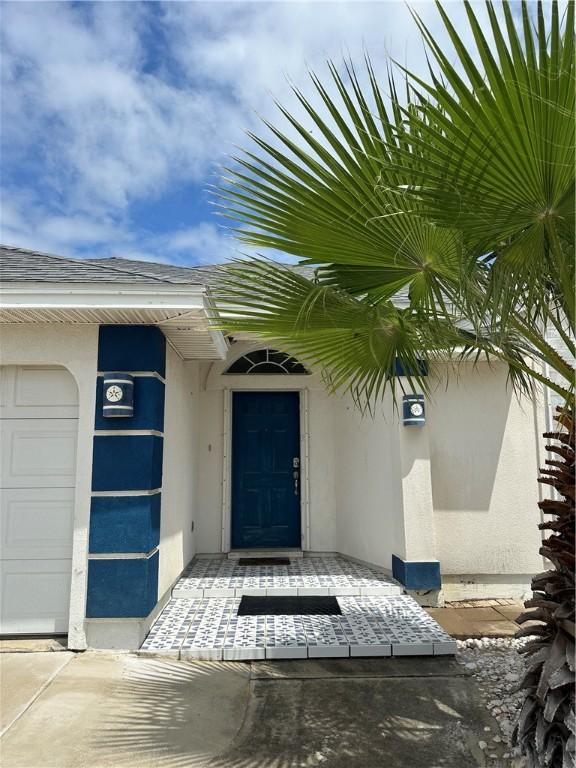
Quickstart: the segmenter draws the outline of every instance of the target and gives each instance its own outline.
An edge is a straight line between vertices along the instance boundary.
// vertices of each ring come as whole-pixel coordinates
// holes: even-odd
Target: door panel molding
[[[298,391],[272,392],[233,392],[232,432],[232,547],[240,549],[263,548],[301,548],[300,455],[300,396]]]
[[[221,549],[224,554],[231,551],[232,505],[232,420],[233,393],[237,391],[246,392],[285,392],[287,388],[283,386],[262,388],[256,386],[250,389],[246,387],[238,388],[227,388],[223,390],[223,451],[222,474],[222,506]],[[310,531],[309,439],[309,395],[307,387],[293,387],[289,390],[299,394],[300,457],[300,515],[301,547],[304,551],[309,549]]]

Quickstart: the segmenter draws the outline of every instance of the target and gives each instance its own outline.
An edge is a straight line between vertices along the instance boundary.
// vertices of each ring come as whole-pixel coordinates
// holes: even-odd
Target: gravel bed
[[[481,638],[475,639],[459,640],[456,658],[474,678],[485,701],[485,705],[495,721],[495,728],[485,727],[484,734],[477,743],[484,757],[486,768],[524,768],[526,762],[517,749],[511,746],[510,741],[516,718],[524,699],[524,695],[515,691],[522,677],[525,665],[524,658],[517,651],[527,640],[510,638]]]

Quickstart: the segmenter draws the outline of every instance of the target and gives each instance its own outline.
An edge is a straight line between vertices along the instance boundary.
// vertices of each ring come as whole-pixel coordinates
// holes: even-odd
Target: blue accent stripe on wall
[[[96,393],[96,406],[95,429],[100,430],[116,430],[147,429],[156,430],[162,432],[164,427],[165,384],[155,377],[136,377],[134,379],[134,415],[130,417],[111,418],[104,416],[102,412],[103,400],[103,377],[98,377]]]
[[[154,490],[161,487],[162,479],[163,438],[155,435],[121,435],[103,436],[95,435],[94,440],[92,486],[92,491]]]
[[[429,372],[429,367],[427,361],[423,360],[419,360],[418,363],[417,368],[411,369],[405,369],[401,361],[396,357],[395,364],[395,375],[399,377],[403,377],[409,375],[427,376]]]
[[[107,559],[89,560],[88,571],[87,618],[139,618],[148,616],[155,606],[158,598],[158,570],[159,556],[157,551],[152,557],[145,559]]]
[[[433,590],[440,589],[442,584],[441,580],[440,565],[439,561],[407,561],[394,554],[392,556],[392,568],[393,576],[408,589],[419,590]]]
[[[160,329],[155,326],[100,325],[99,336],[98,365],[98,371],[138,371],[155,372],[165,377],[166,340]]]
[[[94,497],[91,503],[89,553],[147,553],[159,545],[161,494],[155,494],[150,496],[117,496]]]

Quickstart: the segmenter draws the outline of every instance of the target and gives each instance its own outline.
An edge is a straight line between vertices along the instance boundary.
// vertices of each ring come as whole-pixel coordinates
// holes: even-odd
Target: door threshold
[[[253,549],[231,550],[227,555],[228,559],[234,560],[242,558],[259,559],[279,558],[298,559],[303,557],[303,553],[301,549]]]

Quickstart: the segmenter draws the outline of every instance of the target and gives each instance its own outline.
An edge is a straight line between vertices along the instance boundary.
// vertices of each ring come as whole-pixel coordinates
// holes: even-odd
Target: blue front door
[[[300,471],[299,392],[237,392],[233,394],[232,435],[232,548],[292,548],[301,546],[300,521]]]

